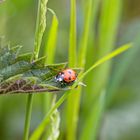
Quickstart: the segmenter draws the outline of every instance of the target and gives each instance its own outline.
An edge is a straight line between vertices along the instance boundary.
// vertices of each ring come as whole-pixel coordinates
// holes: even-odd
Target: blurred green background
[[[140,72],[140,64],[139,60],[140,48],[140,7],[139,9],[140,1],[138,0],[123,0],[123,5],[121,13],[121,17],[117,34],[117,38],[116,45],[117,46],[130,42],[134,42],[135,46],[132,50],[130,50],[123,55],[121,55],[113,60],[112,66],[111,70],[109,74],[109,78],[107,87],[107,91],[112,95],[107,98],[106,110],[102,118],[102,122],[98,134],[98,140],[140,140]],[[7,0],[0,4],[0,36],[5,38],[6,42],[10,42],[11,45],[15,45],[19,44],[23,46],[21,53],[26,52],[32,51],[33,47],[35,27],[37,7],[37,0]],[[0,140],[18,140],[22,139],[23,133],[25,115],[26,97],[25,95],[5,95],[0,97]],[[68,61],[67,54],[68,56],[69,34],[70,4],[69,0],[49,0],[48,7],[53,9],[57,15],[59,22],[59,28],[58,37],[57,41],[56,62],[64,62]],[[33,130],[41,120],[43,116],[42,109],[42,99],[40,95],[36,95],[34,99],[33,107],[33,111],[31,123],[31,130]],[[77,0],[77,30],[78,38],[81,33],[83,26],[83,6],[82,4],[84,0]],[[87,91],[83,91],[80,111],[79,130],[78,128],[79,137],[81,132],[80,127],[84,119],[85,114],[84,112],[85,110],[84,95]],[[48,31],[51,21],[51,17],[47,12],[47,29]],[[65,133],[63,126],[61,129],[62,137]],[[88,88],[88,84],[85,80],[86,88]],[[63,105],[60,109],[60,111],[63,110]],[[98,27],[98,19],[96,23]],[[47,34],[44,35],[47,37]]]

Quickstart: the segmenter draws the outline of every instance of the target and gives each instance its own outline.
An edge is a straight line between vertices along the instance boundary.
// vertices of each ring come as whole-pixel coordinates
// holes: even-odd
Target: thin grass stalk
[[[24,135],[23,140],[28,140],[29,133],[30,123],[31,117],[32,107],[33,97],[31,93],[30,95],[28,95],[27,103],[26,110],[25,124],[24,127]]]
[[[80,103],[80,99],[81,87],[78,87],[78,89],[74,91],[70,91],[75,93],[73,94],[71,94],[68,99],[67,106],[67,140],[75,140],[76,138],[77,126],[78,118]],[[80,45],[80,49],[78,53],[78,66],[84,68],[85,64],[85,60],[87,47],[89,34],[89,30],[91,25],[92,19],[91,21],[92,13],[93,2],[92,0],[88,0],[87,3],[87,9],[85,17],[84,29],[81,40]],[[72,58],[74,59],[70,58],[73,57],[73,52],[76,54],[75,52],[76,52],[76,32],[76,3],[75,5],[73,0],[71,1],[71,5],[74,4],[75,6],[71,6],[71,19],[70,42],[69,59],[70,66],[74,67],[76,60],[76,58]],[[75,10],[75,14],[74,12]],[[76,57],[75,55],[74,56]]]
[[[91,65],[97,61],[97,43],[96,45],[97,41],[96,43],[97,38],[96,31],[97,29],[96,28],[97,24],[96,26],[97,20],[96,22],[98,15],[97,16],[98,12],[100,6],[101,0],[93,0],[93,3],[92,14],[93,12],[91,24],[92,26],[92,33],[91,31],[88,39],[88,46],[86,60],[86,64],[85,69],[88,69]],[[82,107],[85,111],[82,112],[86,112],[86,108],[89,101],[87,97],[89,95],[87,94],[92,94],[92,93],[94,87],[93,86],[94,71],[93,71],[88,75],[87,75],[85,79],[85,83],[88,83],[88,88],[85,88],[85,92],[88,93],[83,95],[84,101],[84,103]],[[86,11],[86,8],[85,9]]]
[[[56,103],[50,110],[45,117],[38,127],[37,127],[31,136],[30,140],[38,140],[44,131],[46,127],[46,126],[49,122],[50,121],[50,117],[53,113],[55,109],[56,109],[67,99],[70,94],[72,94],[72,92],[68,91],[56,102]],[[95,68],[100,65],[114,57],[125,51],[131,47],[133,47],[129,44],[125,45],[121,47],[109,54],[105,56],[101,59],[99,60],[94,64],[86,71],[79,77],[79,80],[81,80],[90,72]],[[77,85],[79,81],[77,81],[72,87],[73,90]]]
[[[52,21],[51,26],[49,32],[48,39],[45,40],[45,45],[43,49],[43,56],[47,56],[45,60],[45,65],[48,64],[53,64],[54,62],[56,47],[57,38],[58,28],[58,20],[56,15],[54,11],[48,8],[48,12],[49,10],[53,16],[52,19]],[[44,104],[43,102],[44,113],[46,113],[50,108],[52,95],[50,94],[44,94],[43,96],[43,100]]]
[[[91,29],[92,20],[91,16],[92,18],[93,4],[94,3],[93,0],[88,0],[86,1],[87,5],[85,12],[86,10],[84,26],[83,29],[84,29],[82,35],[82,36],[80,40],[80,46],[78,52],[78,65],[79,67],[83,67],[84,69],[85,65],[86,59],[85,61],[86,55],[88,42],[90,27]]]
[[[58,21],[57,17],[55,13],[52,9],[48,8],[48,12],[49,11],[51,12],[53,16],[52,18],[52,22],[49,33],[48,40],[46,40],[46,44],[44,48],[44,56],[47,56],[45,60],[45,64],[53,64],[54,62],[56,47],[57,38],[58,28]]]
[[[53,16],[52,19],[51,27],[50,27],[48,39],[46,39],[45,43],[45,47],[43,49],[44,51],[43,55],[46,56],[47,56],[45,60],[45,65],[48,64],[52,64],[54,63],[56,47],[57,38],[58,30],[58,20],[56,15],[54,11],[53,10],[48,8],[48,12],[49,10]],[[48,134],[48,129],[45,133],[43,137],[44,140],[48,138],[48,137],[51,138],[53,137],[53,134],[51,134],[55,132],[52,131],[56,131],[53,129],[55,129],[55,125],[57,126],[57,133],[59,130],[59,126],[56,125],[58,124],[55,124],[55,120],[59,120],[60,119],[59,112],[56,110],[55,110],[53,115],[50,117],[53,118],[53,116],[56,116],[55,119],[51,119],[51,121],[49,125],[49,129],[51,132],[53,132]],[[45,115],[48,112],[52,105],[52,101],[53,99],[53,104],[55,104],[55,100],[56,96],[54,93],[54,95],[47,93],[46,92],[43,96],[43,107],[44,111],[43,111]]]
[[[130,43],[128,44],[126,44],[121,47],[120,47],[114,51],[103,57],[94,63],[94,65],[93,65],[89,68],[79,77],[79,81],[83,79],[87,74],[93,70],[93,69],[102,64],[105,64],[103,63],[118,55],[132,47],[132,44]]]
[[[50,117],[50,122],[48,127],[50,128],[48,130],[47,128],[47,133],[45,134],[49,134],[44,136],[42,140],[48,140],[46,139],[51,140],[57,140],[59,136],[60,130],[59,132],[60,122],[60,115],[58,109],[56,109],[56,111],[55,109],[53,113]],[[57,95],[55,93],[52,99],[52,103],[51,108],[55,105]]]
[[[38,58],[40,48],[43,34],[46,27],[46,15],[47,7],[46,7],[48,0],[39,0],[38,3],[38,7],[37,18],[36,25],[35,36],[34,47],[34,51],[32,56],[32,60],[31,61],[37,60]],[[28,139],[30,124],[31,116],[32,106],[33,98],[33,94],[29,94],[28,97],[27,101],[26,114],[25,122],[24,127],[24,135],[23,139],[25,140],[29,140]]]
[[[42,40],[43,35],[46,27],[46,20],[47,4],[48,0],[39,0],[38,3],[38,11],[36,25],[35,37],[34,46],[33,56],[32,60],[34,60],[38,59],[40,48]]]
[[[76,57],[77,55],[76,51],[77,41],[76,42],[77,38],[76,35],[77,37],[76,24],[76,0],[72,0],[69,2],[71,2],[70,6],[71,4],[70,15],[70,27],[69,42],[69,67],[75,67],[77,62],[76,58],[78,57]]]
[[[70,3],[71,8],[70,9],[70,26],[69,43],[69,67],[75,67],[77,62],[76,57],[77,53],[76,55],[76,51],[77,41],[76,43],[77,38],[76,23],[76,0],[71,0]],[[67,136],[67,140],[73,140],[71,139],[75,140],[76,134],[77,122],[77,118],[75,118],[76,114],[75,113],[77,112],[72,109],[76,107],[72,107],[71,105],[72,101],[75,105],[73,98],[73,94],[71,94],[68,98],[67,102],[66,111],[66,123],[67,127],[66,125],[67,130],[66,131],[67,135],[65,136]],[[72,93],[76,91],[71,90],[70,92]],[[75,98],[77,97],[77,93],[75,93]]]

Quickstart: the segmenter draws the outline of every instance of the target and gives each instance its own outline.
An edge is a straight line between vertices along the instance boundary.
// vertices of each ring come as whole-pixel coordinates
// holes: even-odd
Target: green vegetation
[[[121,125],[122,121],[120,117],[116,118],[115,113],[118,117],[120,112],[123,116],[128,115],[126,126],[130,126],[130,130],[138,130],[137,119],[134,119],[134,124],[129,123],[129,116],[131,113],[126,108],[120,109],[121,105],[130,106],[130,110],[134,113],[130,118],[137,115],[133,107],[138,108],[135,102],[139,102],[140,97],[136,94],[139,88],[135,86],[131,92],[125,82],[121,85],[127,71],[139,50],[139,36],[140,34],[136,27],[135,35],[128,33],[119,35],[119,31],[125,3],[120,0],[85,0],[79,1],[73,0],[69,0],[69,9],[67,4],[56,1],[52,2],[48,0],[38,0],[37,3],[33,1],[16,1],[11,2],[7,1],[0,4],[0,16],[2,20],[0,24],[1,34],[6,36],[6,39],[2,39],[0,46],[0,94],[4,94],[9,95],[6,100],[4,95],[0,97],[0,113],[3,127],[5,122],[12,134],[5,128],[0,132],[2,139],[16,139],[16,134],[19,139],[30,140],[48,139],[51,140],[95,140],[99,139],[104,140],[121,140],[138,139],[140,138],[136,131],[131,133],[126,128],[124,133],[119,136],[119,133],[115,135],[119,129],[119,123],[122,128],[126,127]],[[76,81],[70,86],[62,87],[60,83],[56,82],[55,76],[66,67],[74,69],[78,75]],[[9,26],[2,23],[9,21],[9,13],[13,13],[13,19],[17,22],[21,23],[20,28],[15,26],[14,35],[18,30],[22,30],[21,41],[25,47],[15,46],[21,39],[11,34],[14,22],[11,21]],[[4,46],[3,40],[11,40],[8,46]],[[10,110],[12,108],[14,116],[10,115]],[[120,123],[113,122],[114,117]],[[26,103],[26,113],[23,111]],[[14,111],[15,108],[20,109],[18,112]],[[14,130],[12,131],[13,123],[15,123]],[[114,131],[110,135],[109,130]],[[26,15],[33,10],[32,14]],[[129,78],[126,83],[132,80]],[[18,95],[11,95],[16,92]],[[19,13],[19,17],[14,16]],[[133,96],[133,91],[135,94],[135,99]],[[26,118],[21,118],[20,114]],[[10,122],[8,117],[5,116],[10,116]],[[24,30],[25,26],[28,30]],[[12,104],[16,101],[16,105]],[[27,95],[27,102],[25,98]],[[26,23],[23,22],[25,19]],[[24,121],[24,129],[23,128]]]

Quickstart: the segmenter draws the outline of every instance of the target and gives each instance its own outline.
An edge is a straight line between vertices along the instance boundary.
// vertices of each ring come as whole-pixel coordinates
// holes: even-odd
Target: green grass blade
[[[90,35],[88,41],[88,48],[87,50],[86,61],[87,59],[85,68],[86,69],[93,64],[96,60],[96,54],[97,56],[96,47],[96,24],[97,12],[98,12],[101,0],[94,0],[93,8],[92,12],[93,10],[92,23],[92,32],[90,32]],[[88,76],[86,77],[85,82],[89,82],[88,83],[89,88],[86,89],[86,92],[89,93],[92,89],[92,78],[93,80],[92,76],[94,72],[92,73]]]
[[[91,19],[92,15],[93,5],[94,4],[93,0],[88,0],[87,2],[86,0],[87,6],[85,18],[84,28],[82,36],[80,40],[80,47],[78,51],[78,66],[80,67],[84,67],[85,65],[85,60],[87,49],[88,41],[89,33],[92,22],[92,17]]]
[[[77,63],[77,56],[76,58],[77,54],[76,52],[77,40],[76,42],[77,38],[76,23],[76,0],[70,0],[70,6],[71,4],[70,13],[70,25],[69,42],[69,67],[75,67]],[[67,102],[66,109],[65,107],[66,115],[66,126],[67,124],[66,130],[67,136],[67,140],[75,139],[76,132],[76,128],[77,124],[76,121],[74,124],[73,121],[76,114],[71,113],[73,112],[73,107],[71,105],[71,101],[73,101],[73,95],[71,94],[68,99]],[[78,94],[75,94],[75,100],[77,95]],[[74,90],[69,91],[72,93],[73,91]]]
[[[120,0],[103,0],[105,1],[101,1],[101,13],[99,21],[99,27],[97,45],[96,54],[94,53],[96,56],[93,57],[97,60],[99,59],[108,53],[112,51],[115,44],[117,33],[118,26],[120,18],[121,9],[122,5],[122,1]],[[94,98],[92,93],[97,94],[107,84],[109,71],[111,66],[110,63],[105,63],[107,64],[104,64],[100,67],[99,67],[94,71],[93,76],[89,75],[91,78],[91,83],[94,83],[90,86],[89,91],[91,93],[86,94],[86,98],[85,107],[87,103],[88,102],[92,101],[93,97]],[[99,81],[101,82],[96,82]]]
[[[48,12],[49,10],[53,16],[52,19],[51,27],[50,27],[48,39],[46,39],[44,48],[42,49],[44,50],[43,53],[44,51],[43,55],[46,56],[47,56],[45,60],[45,64],[53,64],[54,62],[56,48],[56,44],[58,31],[58,20],[56,15],[54,11],[48,8]],[[44,94],[43,97],[43,108],[45,114],[49,109],[50,108],[52,95],[48,94]]]
[[[56,15],[54,11],[53,10],[48,8],[48,12],[49,10],[53,16],[52,19],[51,27],[50,27],[48,39],[46,39],[45,44],[45,46],[43,50],[44,50],[43,53],[44,51],[43,55],[46,56],[47,56],[45,62],[45,64],[53,64],[54,62],[56,47],[57,38],[58,30],[58,20]],[[43,113],[46,114],[46,112],[48,112],[51,107],[51,104],[52,100],[54,97],[53,95],[49,94],[47,94],[47,93],[43,95],[43,111],[44,109]],[[51,134],[48,134],[49,129],[52,133],[54,132],[50,130],[54,129],[53,128],[53,125],[50,125],[54,123],[53,121],[55,120],[53,119],[52,119],[49,125],[49,127],[47,131],[45,133],[43,137],[43,139],[47,139],[47,137],[51,137],[53,134],[49,133]],[[56,111],[54,111],[54,113],[51,117],[53,118],[54,114],[55,115]],[[59,117],[59,115],[56,115],[58,118],[56,118],[56,120],[60,118]]]
[[[96,61],[100,63],[95,63],[94,68],[102,63],[102,65],[96,69],[95,69],[93,73],[89,73],[88,77],[89,77],[87,82],[90,82],[89,86],[87,90],[88,93],[84,95],[85,101],[84,99],[84,104],[85,114],[85,116],[87,112],[89,112],[91,107],[97,96],[100,95],[101,91],[106,88],[105,86],[107,85],[108,81],[110,68],[111,66],[111,62],[104,63],[104,64],[100,61],[102,57],[106,55],[113,50],[113,48],[115,45],[117,33],[117,31],[119,23],[122,4],[122,1],[120,0],[102,0],[101,3],[101,8],[99,20],[98,38],[97,42],[96,42],[98,46],[97,47],[96,52],[94,52],[94,55],[96,56],[93,57],[94,61],[100,59],[99,61]],[[91,130],[93,129],[94,131],[94,123],[91,128]],[[89,132],[86,132],[87,129],[81,133],[89,133]],[[93,116],[93,122],[96,121]],[[94,122],[98,125],[100,125],[96,123],[100,123],[99,122]],[[91,132],[90,133],[95,133],[93,132],[89,131]],[[94,137],[94,139],[97,139],[97,138]],[[99,118],[102,116],[98,116]],[[88,118],[84,119],[87,120]],[[86,124],[89,125],[90,127],[90,124]],[[93,140],[93,138],[91,138],[92,140]]]
[[[71,0],[71,8],[70,13],[71,11],[70,22],[70,30],[69,45],[69,67],[75,67],[76,65],[76,56],[77,56],[76,52],[76,48],[77,44],[76,45],[77,42],[76,41],[77,39],[76,34],[77,36],[76,31],[76,0]]]
[[[112,50],[113,46],[114,46],[117,33],[117,30],[120,17],[121,9],[122,5],[122,1],[120,0],[104,0],[103,2],[102,0],[102,4],[101,15],[99,25],[99,41],[98,39],[99,47],[99,57],[105,55],[103,54],[107,53]]]
[[[33,60],[38,59],[38,57],[39,53],[42,40],[42,37],[44,33],[46,26],[46,17],[47,7],[46,7],[48,0],[39,0],[38,3],[38,11],[37,16],[36,27],[35,38],[34,47],[33,58],[32,58]]]
[[[48,128],[47,131],[45,135],[42,140],[47,140],[45,139],[53,140],[57,140],[59,136],[60,131],[59,133],[60,119],[60,115],[58,110],[57,109],[55,110],[54,111],[50,118],[50,125],[48,126],[49,130]],[[56,96],[56,93],[53,97],[52,104],[52,108],[54,106],[57,94]]]
[[[30,124],[31,114],[32,108],[32,104],[33,96],[29,95],[31,96],[28,96],[27,102],[26,113],[25,123],[24,130],[24,135],[23,140],[28,140],[29,132]]]
[[[79,77],[78,81],[82,80],[85,76],[95,68],[100,65],[114,57],[118,55],[132,47],[132,44],[125,44],[127,45],[122,45],[124,46],[120,47],[114,51],[112,52],[100,59],[87,70]]]
[[[70,92],[74,93],[73,92],[76,94],[71,94],[68,99],[67,106],[67,117],[66,121],[67,125],[67,139],[69,140],[73,139],[74,140],[76,139],[76,132],[78,119],[79,109],[80,101],[80,97],[81,87],[79,87],[78,90],[74,91],[73,90]],[[88,43],[89,31],[91,26],[92,20],[92,16],[93,0],[88,0],[87,2],[87,6],[85,18],[84,28],[82,36],[80,42],[80,48],[78,52],[78,66],[80,67],[84,67],[85,63],[86,52]],[[76,62],[76,2],[75,0],[71,0],[71,22],[70,39],[70,43],[69,56],[69,60],[70,66],[74,67]],[[73,101],[73,106],[71,106],[71,104]]]
[[[52,115],[54,110],[58,108],[68,97],[68,96],[73,93],[69,91],[67,91],[56,103],[53,107],[48,113],[46,116],[40,124],[35,130],[31,136],[30,140],[38,140],[42,134],[44,129],[45,129],[46,125],[48,124],[50,120],[50,116]],[[107,55],[106,56],[99,60],[93,65],[84,73],[79,77],[78,81],[82,80],[89,72],[95,68],[108,60],[109,60],[114,57],[125,51],[131,47],[132,47],[131,44],[126,44],[128,45],[125,45],[117,49],[111,53]],[[75,84],[71,87],[75,88],[75,85],[76,87],[78,82],[75,82]]]
[[[48,8],[49,11],[53,14],[52,23],[50,28],[48,40],[46,40],[46,44],[43,52],[45,53],[42,55],[47,56],[45,62],[45,64],[52,64],[54,61],[55,52],[56,48],[56,44],[58,29],[58,20],[56,15],[53,10],[52,10]]]
[[[54,108],[51,108],[49,112],[47,114],[43,120],[35,130],[32,134],[30,138],[30,140],[38,140],[41,136],[47,125],[50,121],[50,117],[57,108],[63,103],[70,93],[68,90],[55,104],[53,107]]]

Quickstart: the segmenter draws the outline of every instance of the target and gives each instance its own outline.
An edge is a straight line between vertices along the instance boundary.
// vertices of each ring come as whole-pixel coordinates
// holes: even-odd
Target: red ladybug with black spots
[[[70,85],[76,80],[77,76],[76,72],[73,70],[68,68],[64,70],[59,73],[58,74],[55,78],[56,82],[58,82],[62,85]]]

